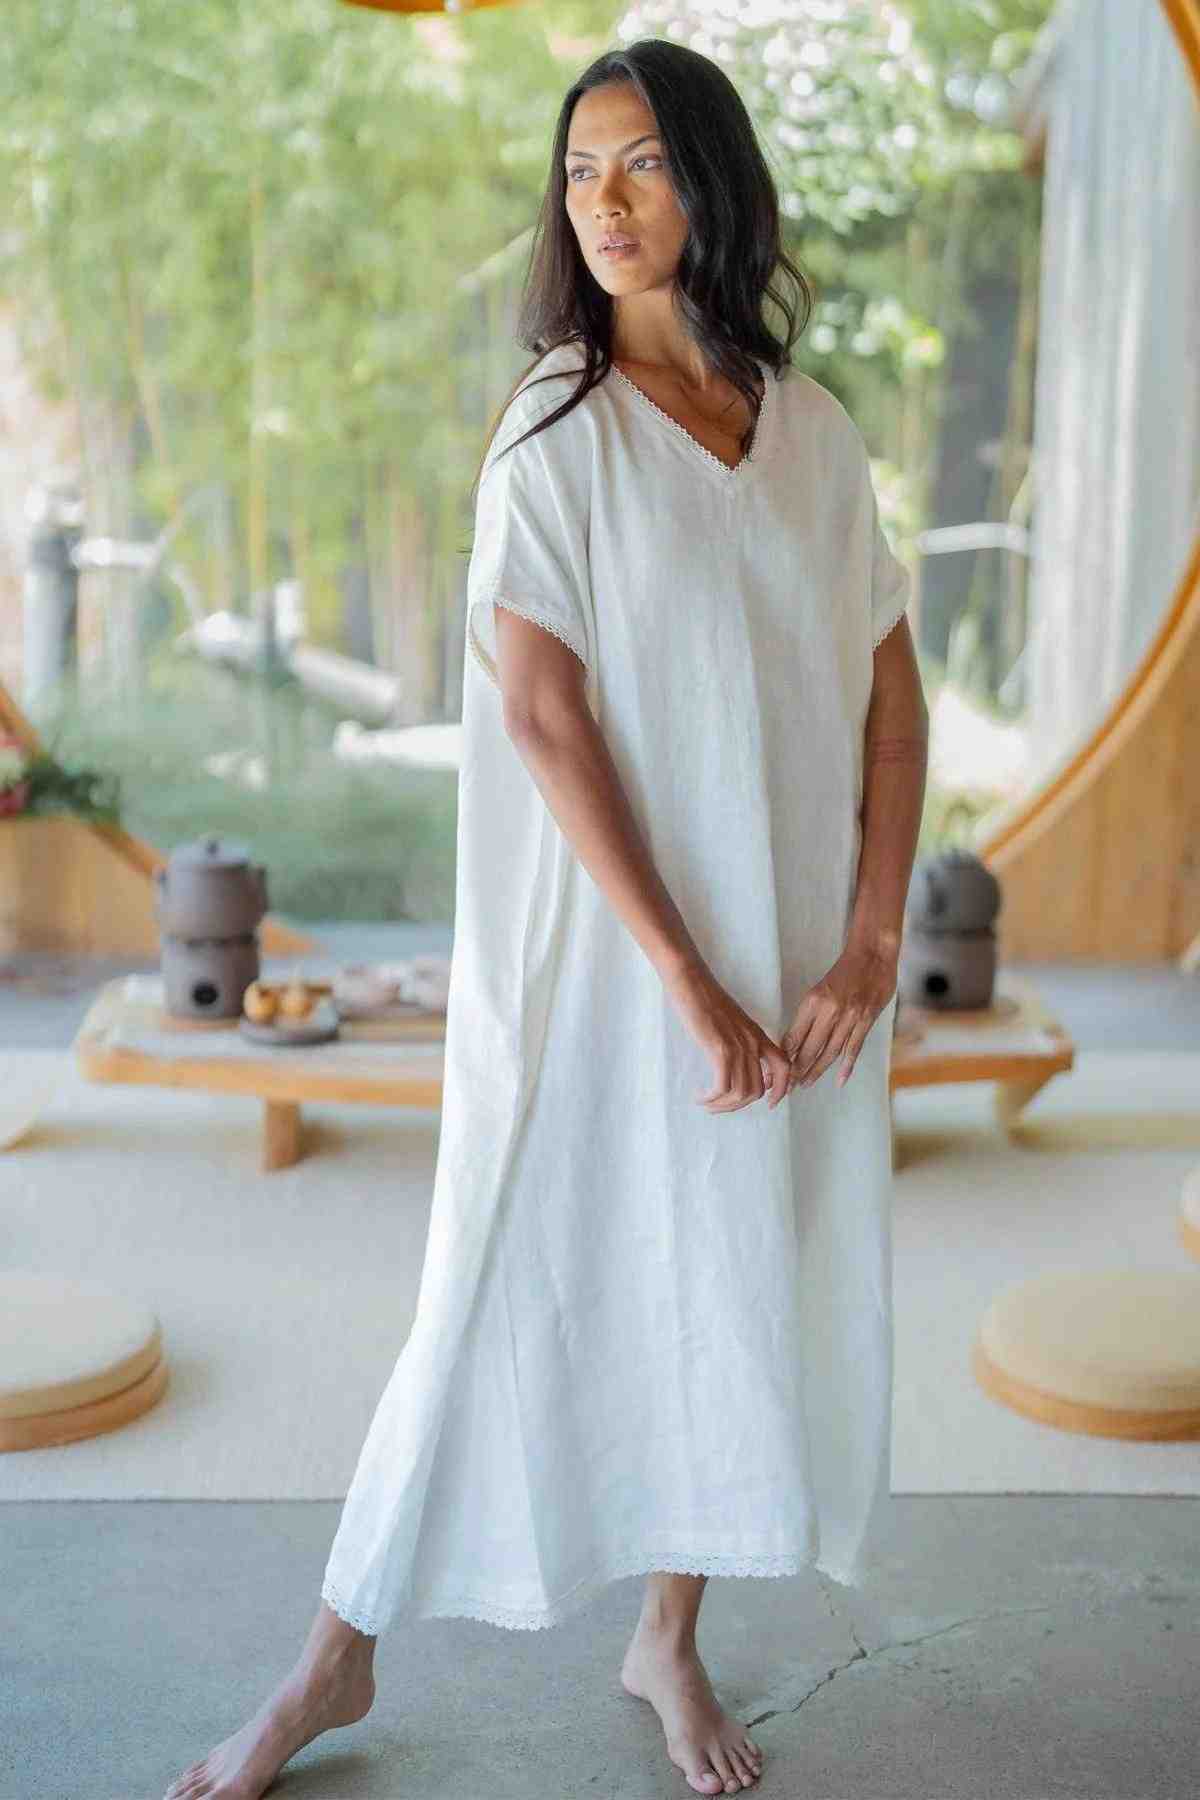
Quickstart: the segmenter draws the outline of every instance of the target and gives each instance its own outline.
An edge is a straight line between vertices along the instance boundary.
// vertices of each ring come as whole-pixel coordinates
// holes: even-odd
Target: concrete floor
[[[710,1582],[700,1619],[699,1646],[724,1705],[752,1728],[765,1753],[762,1800],[1190,1800],[1200,1789],[1200,1500],[1166,1498],[950,1496],[897,1499],[895,1540],[868,1597],[809,1578]],[[158,1800],[172,1778],[242,1723],[289,1668],[312,1620],[338,1504],[146,1502],[8,1503],[0,1514],[0,1800]],[[327,1800],[666,1800],[694,1793],[667,1758],[653,1710],[623,1694],[616,1677],[643,1586],[636,1578],[613,1584],[589,1612],[549,1632],[508,1632],[475,1622],[442,1620],[395,1628],[379,1641],[376,1706],[363,1722],[315,1740],[289,1763],[271,1792]],[[1082,1048],[1195,1048],[1200,1044],[1200,981],[1174,970],[1011,965],[1035,980]],[[86,992],[40,993],[0,984],[0,1041],[66,1045],[87,1003]],[[315,928],[336,956],[400,956],[450,943],[437,928]]]

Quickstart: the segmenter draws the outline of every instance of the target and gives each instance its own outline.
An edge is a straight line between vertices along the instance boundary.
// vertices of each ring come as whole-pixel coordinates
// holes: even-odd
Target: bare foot
[[[739,1793],[755,1781],[762,1770],[762,1752],[738,1721],[722,1710],[692,1640],[684,1641],[667,1633],[648,1631],[640,1624],[626,1653],[620,1674],[624,1689],[654,1706],[664,1727],[668,1756],[684,1773],[692,1789],[706,1795]]]
[[[203,1761],[188,1768],[168,1788],[163,1800],[259,1800],[285,1762],[299,1749],[328,1728],[349,1725],[364,1717],[373,1703],[375,1686],[370,1657],[352,1646],[327,1653],[318,1662],[305,1655],[254,1716],[239,1730],[211,1751]]]

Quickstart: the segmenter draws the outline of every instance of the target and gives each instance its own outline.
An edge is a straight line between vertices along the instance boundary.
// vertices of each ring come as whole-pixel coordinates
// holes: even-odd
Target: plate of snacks
[[[339,1015],[327,984],[292,980],[276,984],[257,979],[248,986],[243,997],[243,1011],[238,1023],[239,1032],[255,1041],[270,1044],[299,1045],[323,1043],[337,1037],[339,1032]]]

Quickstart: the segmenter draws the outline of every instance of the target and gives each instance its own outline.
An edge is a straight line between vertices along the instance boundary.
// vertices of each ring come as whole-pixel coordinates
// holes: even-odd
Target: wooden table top
[[[172,1017],[162,1009],[160,977],[122,976],[101,986],[73,1041],[80,1067],[87,1077],[98,1082],[156,1085],[248,1094],[275,1101],[328,1100],[436,1108],[441,1105],[445,1025],[437,1036],[437,1018],[400,1030],[401,1035],[383,1039],[376,1023],[342,1020],[339,1038],[318,1045],[273,1045],[251,1040],[238,1029],[236,1020],[189,1020]],[[411,1035],[419,1027],[426,1036]]]
[[[382,1037],[378,1025],[343,1019],[339,1038],[323,1044],[274,1046],[248,1039],[231,1020],[182,1020],[167,1015],[155,993],[156,977],[122,976],[102,986],[75,1037],[75,1049],[82,1072],[95,1081],[208,1089],[292,1102],[315,1099],[437,1108],[441,1106],[445,1025],[425,1020],[414,1028],[439,1035]],[[1001,973],[990,1008],[969,1012],[938,1011],[900,1003],[889,1070],[891,1089],[949,1082],[1046,1076],[1074,1067],[1074,1043],[1028,982]]]
[[[1075,1047],[1068,1033],[1050,1012],[1030,982],[999,971],[991,1007],[972,1011],[938,1011],[901,1002],[898,1008],[891,1064],[891,1088],[987,1079],[1008,1080],[1034,1075],[1048,1075],[1074,1067]]]

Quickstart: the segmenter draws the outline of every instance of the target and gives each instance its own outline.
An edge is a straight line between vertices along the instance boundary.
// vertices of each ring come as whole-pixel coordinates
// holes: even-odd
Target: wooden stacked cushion
[[[1004,1288],[986,1310],[973,1351],[973,1372],[982,1389],[1025,1416],[1071,1431],[1118,1438],[1171,1440],[1200,1437],[1200,1274],[1155,1269],[1119,1268],[1039,1274]]]
[[[1194,1256],[1200,1259],[1200,1164],[1197,1164],[1184,1178],[1179,1221],[1179,1234],[1185,1248]]]
[[[153,1406],[165,1389],[167,1377],[159,1321],[151,1308],[102,1285],[53,1274],[11,1270],[0,1274],[0,1450],[13,1451],[63,1444],[118,1428]]]

